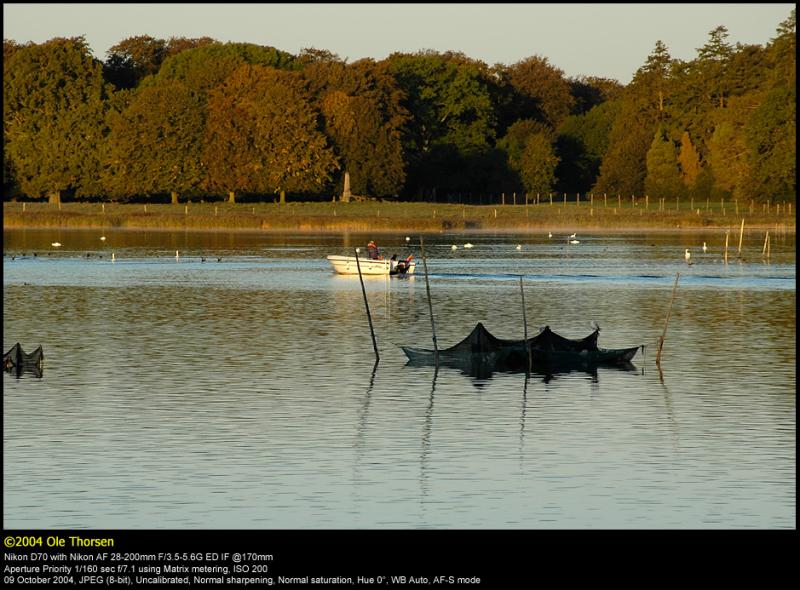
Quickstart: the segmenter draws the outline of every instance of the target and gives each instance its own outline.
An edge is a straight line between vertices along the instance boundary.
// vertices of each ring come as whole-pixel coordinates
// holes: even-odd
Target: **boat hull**
[[[397,273],[397,261],[387,259],[383,260],[374,260],[359,257],[356,261],[356,257],[336,255],[330,255],[326,257],[336,273],[348,275],[355,275],[359,274],[359,266],[362,275],[381,275],[404,274],[413,274],[416,266],[414,262],[411,262],[406,273]]]

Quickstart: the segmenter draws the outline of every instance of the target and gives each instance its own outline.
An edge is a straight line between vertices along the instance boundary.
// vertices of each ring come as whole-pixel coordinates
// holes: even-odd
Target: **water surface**
[[[601,324],[601,347],[645,346],[629,372],[611,368],[555,374],[496,373],[478,379],[453,368],[407,367],[400,345],[433,347],[424,278],[364,278],[381,359],[376,368],[359,279],[334,275],[324,256],[350,253],[373,236],[134,232],[71,232],[4,231],[3,351],[19,341],[27,351],[43,345],[46,366],[42,377],[4,375],[4,523],[13,528],[795,528],[796,275],[794,234],[773,237],[770,261],[761,259],[762,233],[746,233],[742,260],[721,261],[724,234],[579,235],[580,245],[567,245],[566,235],[428,235],[425,241],[438,343],[444,348],[462,339],[479,320],[499,338],[523,337],[519,276],[523,277],[529,331],[545,325],[570,338],[588,335],[590,319]],[[677,272],[681,278],[670,318],[661,374],[653,362]],[[410,248],[399,234],[377,240],[385,253],[420,254],[416,235]],[[693,250],[692,267],[683,262],[684,248]]]

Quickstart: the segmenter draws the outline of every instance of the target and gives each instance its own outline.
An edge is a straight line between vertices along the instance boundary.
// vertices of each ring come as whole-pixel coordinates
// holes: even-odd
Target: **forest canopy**
[[[126,38],[109,49],[104,62],[95,58],[83,37],[57,38],[38,44],[4,40],[4,154],[3,171],[4,199],[96,200],[227,199],[340,199],[346,174],[353,194],[365,198],[478,202],[488,194],[605,193],[670,198],[736,198],[760,202],[796,200],[796,29],[794,9],[766,45],[730,44],[726,26],[715,27],[690,61],[675,59],[659,39],[628,85],[598,77],[569,78],[545,56],[533,55],[510,65],[489,65],[457,52],[394,53],[383,60],[364,59],[351,63],[324,49],[307,48],[295,56],[277,48],[246,43],[221,43],[208,37],[158,39],[145,35]]]

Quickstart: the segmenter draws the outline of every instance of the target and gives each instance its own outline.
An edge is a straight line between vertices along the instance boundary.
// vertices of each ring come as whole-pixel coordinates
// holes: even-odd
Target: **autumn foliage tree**
[[[197,192],[205,175],[200,158],[203,141],[204,119],[200,100],[195,93],[179,82],[168,80],[157,85],[145,87],[135,93],[124,110],[109,117],[110,127],[104,183],[111,196],[118,197],[171,193],[173,202],[177,202],[178,194]]]
[[[763,201],[796,199],[796,31],[794,9],[766,45],[729,43],[727,27],[716,26],[691,60],[674,59],[660,40],[627,85],[592,76],[569,79],[545,57],[533,55],[510,65],[488,65],[458,52],[395,53],[382,60],[363,59],[351,64],[326,49],[304,49],[297,55],[253,43],[220,43],[206,37],[158,39],[145,35],[126,38],[110,49],[104,70],[106,83],[83,38],[56,39],[40,44],[4,40],[4,197],[44,196],[139,198],[166,191],[174,195],[294,192],[317,199],[342,194],[345,175],[358,195],[484,203],[484,195],[549,184],[559,191],[643,195],[647,189],[702,198],[722,196]],[[541,178],[533,178],[536,161],[541,167]]]
[[[341,169],[337,179],[337,187],[342,185],[344,172],[349,172],[352,190],[355,194],[382,197],[393,196],[399,194],[405,180],[405,164],[401,141],[401,130],[409,115],[400,104],[402,93],[385,65],[380,65],[371,60],[362,60],[349,65],[329,55],[323,55],[309,63],[302,72],[322,114],[324,131],[330,140],[341,163]]]
[[[210,94],[203,161],[208,172],[204,185],[209,191],[226,192],[231,196],[236,192],[279,194],[282,203],[286,192],[309,192],[322,189],[330,180],[331,173],[339,166],[335,156],[319,126],[319,113],[312,107],[305,83],[299,74],[261,66],[243,65]]]
[[[35,197],[48,196],[52,202],[60,201],[62,192],[66,191],[77,197],[97,195],[102,190],[99,184],[100,170],[98,146],[103,143],[106,132],[105,112],[107,107],[106,99],[111,90],[104,83],[101,63],[94,59],[83,37],[53,39],[45,43],[22,46],[14,50],[4,68],[4,132],[10,166],[21,189],[25,194]]]

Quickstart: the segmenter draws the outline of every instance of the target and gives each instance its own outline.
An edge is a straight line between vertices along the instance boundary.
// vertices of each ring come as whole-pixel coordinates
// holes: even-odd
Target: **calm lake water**
[[[523,275],[529,331],[545,325],[570,338],[587,336],[591,319],[601,325],[600,347],[643,346],[630,372],[613,368],[555,374],[498,373],[477,378],[452,368],[408,367],[400,345],[433,348],[424,275],[407,278],[364,278],[381,359],[376,367],[359,278],[334,275],[325,255],[348,254],[374,237],[386,254],[420,254],[416,235],[409,249],[403,236],[146,233],[81,231],[4,231],[3,347],[45,348],[43,376],[4,374],[4,523],[6,528],[217,528],[266,529],[387,528],[532,529],[555,528],[796,528],[796,235],[773,235],[769,264],[762,260],[763,231],[744,234],[744,261],[735,260],[739,234],[731,242],[730,265],[721,263],[724,233],[578,235],[581,244],[567,245],[566,235],[431,235],[424,237],[439,347],[456,344],[480,321],[499,338],[523,337],[519,276]],[[681,277],[671,314],[660,375],[654,361],[677,272]],[[684,248],[691,249],[693,266],[683,263]]]

